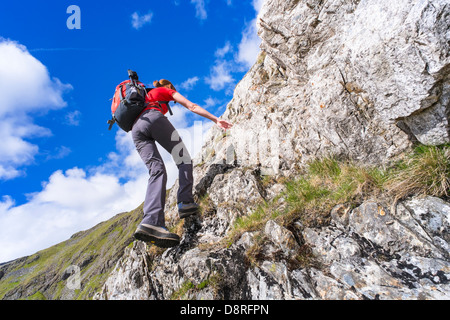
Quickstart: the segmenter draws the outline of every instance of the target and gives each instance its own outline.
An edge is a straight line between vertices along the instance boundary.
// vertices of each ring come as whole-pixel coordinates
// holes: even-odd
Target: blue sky
[[[0,11],[0,138],[0,262],[31,254],[68,238],[75,232],[86,229],[121,212],[132,210],[143,202],[147,176],[145,167],[134,149],[130,135],[120,131],[117,126],[108,132],[106,122],[110,117],[110,101],[116,85],[127,78],[127,69],[136,70],[144,83],[150,84],[155,80],[163,78],[171,80],[182,94],[219,116],[231,99],[234,87],[255,61],[259,45],[255,25],[256,17],[263,0],[177,0],[128,2],[99,0],[95,1],[72,0],[68,1],[6,1]],[[180,133],[193,154],[200,151],[202,136],[212,124],[176,105],[171,120]],[[169,174],[169,185],[176,178],[176,169],[168,154],[164,154]],[[68,21],[79,22],[81,29],[68,29]],[[80,10],[79,17],[67,8],[75,4]]]

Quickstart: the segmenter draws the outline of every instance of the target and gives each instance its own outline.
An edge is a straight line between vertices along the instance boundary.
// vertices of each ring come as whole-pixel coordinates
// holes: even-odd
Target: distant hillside
[[[117,261],[122,255],[125,248],[134,240],[133,233],[142,216],[142,206],[130,212],[119,214],[107,221],[103,222],[88,230],[76,233],[68,240],[32,255],[12,261],[0,266],[0,299],[43,299],[47,300],[62,299],[89,299],[100,289]]]

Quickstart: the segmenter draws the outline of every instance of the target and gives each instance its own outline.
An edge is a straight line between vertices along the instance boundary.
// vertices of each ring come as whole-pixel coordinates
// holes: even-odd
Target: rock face
[[[330,273],[345,288],[340,293],[330,288],[321,288],[327,294],[346,296],[351,288],[355,298],[384,299],[448,299],[450,293],[449,280],[449,258],[448,243],[441,238],[447,233],[450,214],[450,205],[439,199],[429,197],[424,199],[414,199],[400,203],[398,215],[392,215],[386,212],[381,204],[376,202],[366,202],[345,216],[336,215],[331,226],[320,230],[306,229],[303,234],[306,242],[311,244],[316,255]],[[432,236],[431,230],[434,218],[439,223],[439,235]]]
[[[143,243],[137,241],[133,248],[127,250],[105,284],[101,292],[96,295],[96,299],[169,299],[173,298],[194,299],[450,299],[450,265],[449,252],[450,204],[433,197],[413,199],[399,203],[397,213],[393,215],[384,209],[386,203],[367,201],[353,210],[344,210],[341,206],[333,210],[331,223],[326,228],[304,228],[300,225],[292,232],[270,219],[262,232],[247,232],[234,244],[227,248],[201,250],[198,245],[204,231],[208,231],[208,223],[192,220],[186,229],[181,246],[166,250],[163,255],[153,260],[153,266],[149,269],[148,263],[150,259]],[[305,267],[299,266],[298,257],[305,246],[311,248],[315,261],[314,265]],[[248,251],[253,249],[261,236],[267,237],[263,247],[259,249],[259,261],[251,263],[248,259]]]
[[[258,18],[258,24],[262,50],[257,62],[238,85],[223,117],[235,124],[228,134],[212,127],[200,156],[195,161],[195,195],[203,201],[203,215],[185,220],[181,245],[167,250],[162,255],[150,257],[140,244],[126,251],[96,299],[167,299],[176,298],[199,299],[450,299],[450,273],[449,246],[450,204],[435,197],[415,197],[401,201],[395,207],[381,199],[368,199],[353,209],[342,204],[332,209],[330,223],[308,228],[297,221],[288,229],[269,219],[262,230],[245,232],[237,241],[224,246],[223,242],[237,218],[251,214],[262,203],[273,200],[282,191],[283,185],[264,183],[265,176],[292,177],[308,160],[330,154],[362,163],[384,164],[400,156],[416,142],[433,145],[450,142],[449,127],[449,40],[450,4],[444,0],[421,1],[347,0],[316,1],[312,0],[266,0]],[[169,194],[165,219],[172,227],[179,223],[176,207],[176,183]]]
[[[236,123],[225,144],[216,143],[222,133],[213,129],[208,146],[215,149],[215,156],[232,163],[235,159],[243,166],[259,166],[270,171],[287,170],[310,158],[326,154],[332,154],[372,163],[386,162],[410,147],[411,142],[438,145],[449,141],[449,6],[447,1],[399,1],[394,4],[390,1],[286,1],[266,0],[259,16],[259,34],[262,39],[262,52],[256,64],[239,84],[224,116]]]
[[[340,141],[333,136],[340,135],[348,146],[361,145],[350,140],[345,128],[353,128],[352,132],[370,140],[373,135],[380,136],[386,150],[392,147],[393,154],[400,149],[389,144],[391,140],[400,138],[389,124],[396,124],[424,144],[442,144],[449,140],[449,36],[449,1],[421,1],[403,0],[394,2],[370,0],[366,1],[286,1],[268,0],[262,10],[260,17],[260,35],[262,39],[262,49],[277,62],[289,79],[297,79],[306,96],[300,104],[323,114],[324,121],[318,128],[327,127],[333,143]],[[355,127],[355,123],[338,126],[335,122],[326,123],[331,116],[335,120],[342,118],[359,118],[364,125]],[[390,135],[383,134],[384,129],[390,129]]]
[[[124,252],[124,256],[119,260],[115,268],[105,283],[104,288],[109,288],[109,290],[103,292],[103,298],[110,300],[143,300],[149,298],[150,289],[148,269],[149,269],[149,262],[146,245],[140,241],[134,241],[132,248],[126,248]],[[97,293],[94,297],[94,299],[101,297],[101,293]]]

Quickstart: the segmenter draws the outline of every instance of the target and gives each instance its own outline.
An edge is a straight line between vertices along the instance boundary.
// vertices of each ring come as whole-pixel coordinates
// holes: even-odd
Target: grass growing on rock
[[[189,300],[194,298],[196,293],[209,288],[212,292],[216,292],[220,288],[220,284],[222,280],[222,277],[220,273],[213,273],[210,277],[204,280],[196,286],[192,281],[188,280],[183,283],[178,290],[176,290],[170,295],[170,300]]]
[[[430,195],[438,197],[450,197],[450,143],[439,147],[434,146],[430,147],[422,146],[417,147],[412,154],[408,155],[403,161],[398,164],[386,182],[386,187],[390,193],[395,195],[399,199],[413,194],[422,195]]]
[[[295,178],[284,182],[285,191],[271,201],[262,203],[251,214],[240,217],[236,220],[228,240],[233,243],[243,232],[261,230],[268,220],[272,219],[285,226],[299,220],[306,226],[317,226],[325,224],[329,221],[329,213],[334,206],[340,203],[352,203],[356,206],[367,193],[380,193],[380,179],[383,175],[375,169],[365,168],[346,162],[341,162],[331,158],[319,159],[308,164],[307,170]]]
[[[386,168],[369,167],[347,161],[340,161],[332,157],[314,160],[308,163],[306,170],[296,177],[284,182],[285,191],[270,202],[261,203],[251,214],[237,218],[227,240],[228,244],[234,243],[244,232],[261,230],[269,219],[273,219],[287,227],[298,221],[306,227],[317,227],[329,223],[331,209],[339,204],[344,204],[349,208],[354,208],[370,197],[377,197],[383,195],[390,197],[393,201],[413,195],[428,195],[446,198],[449,197],[450,183],[450,143],[440,146],[419,146],[401,160]]]

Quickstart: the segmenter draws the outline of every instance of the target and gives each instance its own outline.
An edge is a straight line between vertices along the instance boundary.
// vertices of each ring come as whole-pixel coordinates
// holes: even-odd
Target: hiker
[[[231,128],[232,124],[213,115],[201,107],[187,99],[178,92],[170,81],[164,79],[154,82],[154,88],[147,93],[146,100],[147,106],[135,122],[132,128],[132,137],[138,152],[148,169],[150,175],[144,205],[144,218],[134,234],[136,239],[152,243],[160,247],[172,247],[179,244],[180,240],[179,235],[169,232],[165,226],[165,219],[164,215],[167,175],[164,163],[156,145],[156,141],[167,151],[171,154],[179,170],[179,187],[177,195],[178,211],[181,218],[186,218],[197,212],[199,207],[194,201],[192,192],[193,182],[193,167],[191,158],[186,147],[168,118],[163,115],[170,110],[169,101],[176,101],[191,111],[216,123],[220,128],[227,129]]]

